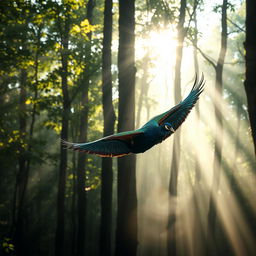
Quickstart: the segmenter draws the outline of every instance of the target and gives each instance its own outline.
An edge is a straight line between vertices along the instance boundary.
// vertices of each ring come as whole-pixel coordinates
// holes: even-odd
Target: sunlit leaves
[[[44,124],[44,126],[48,128],[48,129],[52,129],[59,135],[61,131],[61,127],[60,123],[58,123],[51,121],[46,121]]]
[[[79,25],[75,24],[72,28],[70,32],[71,32],[71,35],[75,36],[79,36],[85,39],[86,40],[88,40],[88,33],[92,32],[96,30],[98,26],[96,25],[91,25],[88,20],[89,19],[84,19],[86,20],[81,21]]]
[[[87,161],[86,181],[85,190],[85,191],[89,191],[97,189],[100,185],[101,184],[100,175],[100,168],[95,165],[95,162],[93,158],[89,157]]]
[[[177,15],[176,13],[178,9],[178,5],[174,2],[176,1],[169,1],[169,2],[161,0],[162,1],[151,0],[147,3],[148,5],[148,11],[149,9],[152,14],[151,15],[151,19],[150,23],[151,23],[157,28],[163,28],[168,24],[172,23]]]
[[[13,252],[15,251],[15,247],[13,243],[12,243],[10,238],[6,237],[5,236],[1,242],[1,248],[2,248],[4,252],[8,254]]]
[[[44,16],[41,14],[37,14],[34,16],[33,23],[37,25],[43,24],[42,23],[44,19]]]
[[[4,135],[3,137],[1,136],[0,139],[0,150],[1,148],[6,150],[11,149],[15,152],[12,153],[19,153],[19,149],[22,148],[26,148],[27,146],[27,142],[25,139],[25,133],[21,134],[19,130],[16,130],[8,131],[4,129],[1,129],[0,131],[2,136],[3,134]]]
[[[231,3],[228,1],[227,5],[227,9],[231,11],[232,12],[236,11],[235,10],[235,4]],[[220,12],[221,12],[222,5],[216,5],[213,7],[213,11],[217,13]]]
[[[70,121],[75,121],[71,128],[75,131],[70,132],[70,136],[77,136],[76,125],[79,116],[81,92],[86,80],[90,80],[91,91],[89,104],[92,109],[89,114],[93,129],[88,130],[89,136],[101,136],[103,128],[102,123],[102,111],[99,106],[101,102],[101,85],[97,77],[100,72],[101,46],[100,36],[95,36],[93,43],[88,40],[88,33],[100,33],[101,26],[90,24],[86,18],[86,1],[68,0],[52,1],[7,1],[3,12],[1,8],[0,41],[0,81],[1,85],[0,90],[1,107],[0,112],[0,139],[1,165],[9,171],[8,176],[17,174],[18,161],[22,153],[25,161],[30,160],[32,171],[29,180],[29,186],[39,168],[33,168],[45,160],[50,165],[49,169],[55,168],[59,160],[59,145],[58,140],[61,130],[61,121],[63,106],[63,96],[61,88],[63,77],[62,57],[64,48],[67,59],[67,72],[68,88],[71,98],[70,103],[72,111]],[[86,188],[91,191],[98,189],[100,182],[100,161],[89,161],[87,175],[88,181]],[[25,84],[26,92],[23,102],[25,106],[24,117],[26,124],[25,132],[20,133],[19,116],[20,76],[22,67],[27,73]],[[74,180],[78,177],[70,172],[76,172],[69,166],[67,181],[67,196],[72,195]],[[13,250],[10,242],[5,242],[6,252]],[[68,37],[64,32],[68,23]],[[34,128],[33,133],[30,132],[33,121]],[[91,54],[87,50],[93,45]],[[10,184],[15,184],[14,177]],[[63,46],[67,42],[68,48]],[[72,165],[70,161],[67,165]]]
[[[63,1],[63,5],[69,5],[71,8],[71,10],[76,10],[81,7],[83,7],[81,6],[85,3],[84,2],[83,0],[63,0],[62,3]]]

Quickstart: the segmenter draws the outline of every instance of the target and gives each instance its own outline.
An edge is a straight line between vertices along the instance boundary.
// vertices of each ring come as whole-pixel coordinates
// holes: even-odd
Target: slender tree
[[[200,164],[200,151],[197,150],[195,153],[195,182],[193,188],[193,197],[192,206],[193,211],[191,212],[192,218],[192,226],[191,231],[193,235],[194,233],[193,253],[196,255],[204,254],[205,246],[204,248],[205,242],[205,237],[203,229],[202,221],[203,215],[202,211],[202,207],[201,207],[203,199],[200,195],[202,195],[204,189],[201,180],[201,172],[202,172]],[[197,14],[197,9],[200,3],[198,0],[195,0],[193,8],[194,10],[194,17],[193,17],[195,29],[193,40],[193,44],[196,46],[193,49],[194,66],[195,74],[199,75],[199,70],[198,53],[197,49],[198,41],[198,37]],[[196,138],[200,138],[200,109],[198,103],[195,107],[197,116],[196,129]]]
[[[216,74],[215,81],[215,101],[214,105],[215,119],[215,125],[216,125],[214,137],[214,156],[213,173],[213,177],[212,186],[210,194],[209,208],[207,222],[207,254],[212,255],[216,254],[215,238],[216,224],[217,213],[216,204],[217,199],[216,194],[219,188],[221,169],[222,154],[223,134],[222,106],[222,101],[221,101],[223,86],[223,74],[224,62],[226,54],[227,48],[227,15],[228,1],[224,0],[221,7],[221,44],[220,51],[217,63],[206,55],[203,51],[194,44],[200,53],[209,63],[214,69]]]
[[[83,256],[85,252],[85,246],[86,224],[86,204],[87,206],[86,197],[85,184],[86,178],[85,174],[86,166],[86,154],[81,152],[78,156],[77,169],[77,179],[78,179],[77,183],[78,205],[77,203],[78,209],[78,226],[77,249],[77,256]],[[89,105],[89,98],[88,100],[89,92],[89,87],[90,83],[89,76],[90,78],[89,72],[90,74],[89,67],[91,65],[86,65],[83,76],[82,83],[83,81],[83,86],[81,89],[81,110],[80,114],[79,137],[79,141],[83,142],[87,141],[88,121]],[[94,0],[89,0],[87,4],[87,18],[90,24],[94,23],[93,22],[93,10],[95,5]],[[87,33],[88,39],[85,56],[86,58],[86,62],[90,64],[91,54],[91,40],[92,32]]]
[[[221,47],[218,60],[216,65],[214,65],[216,73],[215,88],[215,102],[214,106],[215,116],[215,121],[216,129],[215,127],[214,150],[214,159],[213,180],[210,197],[208,217],[207,234],[207,242],[209,243],[208,250],[208,255],[215,254],[216,246],[212,245],[212,240],[214,244],[216,227],[216,219],[217,215],[216,202],[217,198],[216,193],[218,192],[220,180],[221,166],[222,155],[223,133],[222,106],[221,101],[218,99],[222,96],[223,80],[223,73],[224,63],[227,47],[227,8],[228,2],[227,0],[223,0],[221,12]]]
[[[197,48],[198,40],[198,33],[197,18],[197,14],[198,0],[194,0],[194,7],[193,5],[194,12],[194,16],[193,18],[195,26],[195,31],[193,40],[194,42],[195,47],[193,49],[193,54],[194,64],[195,74],[199,75],[199,71],[198,54]],[[201,177],[201,172],[200,168],[199,159],[200,159],[199,152],[196,152],[195,166],[196,184],[197,185],[199,184]],[[199,130],[199,125],[200,113],[199,104],[196,104],[196,111],[198,120],[196,130],[197,134],[197,138],[198,137],[200,133]]]
[[[169,212],[168,221],[168,235],[167,239],[168,243],[167,245],[168,255],[176,255],[176,238],[175,240],[176,234],[175,226],[176,218],[176,208],[177,186],[178,176],[180,157],[180,129],[174,137],[173,151],[173,155],[171,165],[171,171],[169,187],[169,195],[171,199],[169,209],[173,209]],[[180,4],[179,15],[179,19],[177,27],[177,37],[176,58],[175,71],[174,90],[174,94],[175,104],[181,101],[181,66],[183,51],[183,44],[185,36],[185,30],[184,26],[186,10],[187,0],[181,0]]]
[[[17,177],[16,188],[16,192],[17,212],[17,216],[15,226],[15,234],[14,239],[16,243],[17,247],[17,251],[20,253],[24,253],[25,247],[23,239],[24,225],[24,210],[25,212],[24,205],[25,195],[28,179],[28,175],[26,165],[27,163],[25,145],[24,145],[26,138],[27,128],[26,105],[25,103],[27,98],[27,74],[26,70],[22,69],[20,73],[20,86],[19,109],[19,130],[21,138],[21,143],[19,149],[19,160],[18,158],[19,167]]]
[[[114,108],[112,102],[112,81],[111,66],[112,60],[111,56],[112,34],[112,26],[113,22],[112,13],[112,7],[113,5],[112,0],[105,0],[104,15],[103,43],[102,62],[102,78],[103,106],[104,128],[104,136],[110,135],[114,133],[114,129],[115,117]],[[102,158],[102,171],[101,178],[102,176],[101,199],[101,212],[100,235],[100,255],[105,256],[110,256],[111,254],[112,212],[112,191],[113,177],[112,162],[112,158]]]
[[[135,12],[135,0],[125,1],[127,0],[119,0],[119,37],[118,64],[119,94],[118,131],[133,130],[135,121],[135,77],[136,71],[134,57],[134,50],[135,36],[134,32],[135,28],[135,20],[134,16]],[[135,156],[128,156],[118,159],[118,200],[117,219],[116,242],[116,256],[136,255],[137,245],[137,206],[136,183],[136,178],[135,171],[136,165]]]
[[[14,229],[14,240],[16,244],[17,248],[17,252],[21,254],[25,252],[26,248],[26,244],[24,239],[25,217],[25,205],[26,193],[29,175],[28,171],[27,136],[28,131],[27,126],[28,122],[27,107],[26,102],[28,95],[28,87],[29,83],[28,72],[25,67],[24,68],[25,64],[22,60],[20,64],[22,67],[19,73],[19,84],[20,88],[19,93],[19,130],[20,138],[18,160],[18,172],[16,178],[16,185],[14,199]],[[30,4],[25,5],[20,10],[19,14],[17,13],[21,23],[23,24],[23,29],[17,36],[18,41],[20,40],[23,57],[25,60],[28,49],[26,43],[26,39],[27,41],[29,36],[28,29],[28,25],[30,21],[29,16],[27,13],[31,13]]]
[[[256,77],[255,75],[256,65],[256,17],[254,11],[256,7],[256,2],[252,0],[247,0],[246,3],[246,39],[244,44],[246,52],[245,58],[246,62],[246,76],[244,84],[247,98],[248,106],[248,110],[251,127],[252,134],[254,145],[255,153],[256,155],[256,103],[255,105],[256,99]]]
[[[62,98],[62,104],[63,108],[62,112],[61,129],[61,139],[66,140],[68,139],[68,132],[70,109],[70,100],[68,88],[68,69],[69,47],[70,19],[69,13],[70,9],[69,4],[65,6],[63,6],[65,9],[64,13],[65,17],[62,21],[60,17],[57,20],[57,24],[59,31],[61,42],[61,88],[63,97]],[[66,183],[67,157],[67,150],[60,145],[60,152],[59,175],[58,185],[57,204],[57,224],[55,240],[55,256],[63,255],[65,250],[64,248],[65,228],[65,189]],[[59,6],[56,7],[59,8]]]

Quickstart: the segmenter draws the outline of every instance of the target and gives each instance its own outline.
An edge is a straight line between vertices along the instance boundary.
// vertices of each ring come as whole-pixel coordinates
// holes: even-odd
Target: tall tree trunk
[[[256,154],[256,77],[255,73],[256,67],[256,17],[255,13],[256,7],[256,1],[252,0],[247,0],[246,3],[246,39],[244,44],[246,52],[245,58],[246,62],[246,76],[244,85],[247,97],[248,106],[248,110],[251,127],[252,135],[254,144],[255,156]]]
[[[86,154],[81,152],[78,156],[77,171],[77,175],[78,183],[77,181],[78,205],[77,203],[78,209],[78,226],[77,249],[77,256],[83,256],[85,251],[86,222],[86,208],[87,202],[86,197],[85,184],[86,178],[85,174],[86,164]],[[84,73],[84,77],[83,81],[84,85],[81,91],[82,92],[81,107],[80,119],[79,136],[79,141],[83,142],[87,141],[88,122],[89,104],[88,100],[89,86],[89,74],[90,72],[88,67],[91,65],[86,65]],[[87,4],[87,18],[90,24],[92,24],[93,12],[94,4],[94,0],[89,0]],[[89,39],[88,43],[88,47],[86,53],[86,59],[88,63],[90,63],[91,57],[91,32],[87,34]]]
[[[119,71],[118,75],[119,83],[119,106],[118,127],[118,131],[133,130],[135,121],[135,76],[136,72],[134,56],[134,50],[135,36],[134,32],[135,28],[135,20],[134,16],[135,12],[135,0],[119,0],[119,40],[118,63],[118,67]],[[116,242],[116,256],[136,255],[137,247],[137,206],[136,183],[136,175],[135,171],[136,167],[136,159],[134,155],[132,156],[128,156],[118,159],[118,200],[117,219]]]
[[[202,202],[203,198],[200,196],[203,191],[201,180],[200,154],[200,151],[197,150],[195,153],[195,183],[193,187],[193,200],[192,202],[193,206],[191,214],[192,216],[192,227],[191,234],[193,234],[193,251],[194,255],[201,255],[205,254],[205,237],[202,222],[203,215],[202,210]],[[198,0],[194,0],[194,16],[195,30],[196,30],[193,42],[195,46],[193,49],[194,64],[195,74],[199,75],[199,68],[198,57],[197,46],[198,42],[197,25],[197,11],[196,9],[198,5]],[[196,115],[197,113],[196,122],[196,138],[200,138],[200,111],[199,104],[196,104],[195,109],[196,107]]]
[[[26,110],[27,88],[26,90],[27,76],[27,71],[22,68],[20,76],[20,84],[19,107],[19,124],[20,142],[18,164],[18,171],[16,185],[16,194],[15,199],[17,210],[17,215],[14,210],[15,229],[14,240],[16,244],[18,253],[21,254],[25,253],[24,232],[24,205],[25,195],[28,179],[28,175],[26,165],[27,162],[26,155],[25,143],[26,139],[26,132],[27,123]]]
[[[57,224],[55,242],[55,256],[64,255],[65,250],[64,246],[65,230],[65,191],[66,181],[67,159],[67,150],[60,146],[60,153],[59,176],[58,186],[57,203]],[[64,33],[61,37],[62,44],[61,59],[61,65],[62,63],[61,72],[61,85],[63,97],[63,103],[62,101],[63,109],[62,113],[61,130],[61,139],[66,140],[68,139],[68,129],[70,110],[70,102],[68,88],[68,68],[69,46],[69,28],[70,30],[69,22],[69,18],[66,18],[65,23],[64,29]]]
[[[222,106],[221,102],[223,83],[222,79],[224,62],[227,48],[227,0],[223,0],[222,8],[221,29],[221,47],[219,56],[216,68],[215,95],[215,102],[214,106],[216,127],[215,129],[214,148],[214,156],[213,177],[213,181],[211,191],[209,206],[208,218],[207,231],[207,240],[209,244],[208,249],[207,255],[215,255],[216,246],[214,245],[215,241],[216,220],[217,214],[216,203],[220,180],[222,154],[223,134]]]
[[[197,28],[197,11],[196,9],[198,5],[198,0],[194,0],[194,16],[195,30],[196,30],[194,39],[194,43],[195,47],[193,48],[193,52],[194,64],[195,74],[199,75],[198,53],[197,50],[198,39]],[[199,152],[196,152],[195,163],[195,167],[196,185],[200,184],[199,183],[201,178],[201,173],[200,166],[199,162],[200,156]],[[199,104],[196,104],[195,108],[196,108],[197,117],[196,128],[196,135],[197,139],[200,133],[199,128],[200,128],[199,123],[200,117],[200,113]]]
[[[79,152],[78,156],[77,169],[77,220],[78,224],[77,235],[77,255],[80,256],[84,255],[85,247],[86,223],[86,214],[87,204],[85,187],[86,175],[85,177],[86,167],[86,156],[83,152]],[[85,82],[82,95],[81,106],[80,118],[79,133],[79,142],[83,142],[87,141],[88,121],[88,98],[89,82],[88,78]]]
[[[173,155],[171,165],[171,170],[169,188],[170,204],[169,208],[168,225],[168,231],[167,240],[168,242],[167,247],[168,255],[176,255],[176,232],[175,228],[176,216],[176,211],[177,189],[177,184],[179,167],[180,157],[180,131],[179,129],[174,137],[173,151]],[[187,0],[181,0],[179,19],[177,30],[177,41],[176,54],[175,77],[174,85],[175,93],[174,91],[175,99],[175,104],[181,101],[181,67],[183,48],[183,44],[185,36],[185,31],[184,26]]]
[[[111,56],[112,34],[112,25],[113,21],[112,16],[112,7],[113,5],[112,0],[105,0],[104,19],[103,39],[102,72],[102,80],[103,102],[104,131],[104,136],[112,135],[114,132],[115,115],[112,101],[112,81],[111,68],[112,60]],[[100,235],[100,255],[109,256],[111,255],[111,243],[112,211],[112,189],[113,177],[112,162],[112,158],[102,158],[102,170],[101,205],[101,212]]]
[[[38,30],[36,36],[37,39],[36,43],[35,62],[35,71],[34,75],[35,79],[34,84],[34,96],[32,109],[31,122],[29,131],[28,148],[28,153],[31,153],[32,149],[32,141],[34,130],[35,123],[36,119],[37,109],[38,91],[38,87],[39,81],[38,82],[39,64],[39,57],[40,45],[41,35],[42,25],[41,25]],[[30,170],[30,166],[31,160],[29,156],[27,163],[27,172],[28,174]]]
[[[35,73],[34,75],[35,79],[34,84],[34,94],[31,118],[31,120],[28,137],[28,150],[27,148],[28,156],[26,170],[28,176],[29,176],[31,163],[31,159],[30,155],[32,154],[33,150],[33,145],[32,141],[33,137],[37,111],[38,90],[38,86],[39,80],[38,82],[39,64],[39,56],[41,33],[41,27],[37,32],[37,43],[35,57]],[[39,167],[37,171],[39,180],[38,186],[37,201],[36,205],[38,214],[37,219],[36,228],[37,226],[37,232],[41,234],[42,222],[41,206],[42,200],[41,201],[42,189],[41,178],[42,176],[41,171],[43,171]],[[38,242],[34,245],[39,256],[41,253],[41,238],[38,238]]]

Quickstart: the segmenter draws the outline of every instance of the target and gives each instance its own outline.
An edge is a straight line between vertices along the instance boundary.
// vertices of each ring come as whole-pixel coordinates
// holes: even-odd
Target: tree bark
[[[193,242],[193,255],[204,255],[206,247],[205,246],[205,238],[204,231],[202,223],[203,214],[202,209],[202,202],[203,198],[200,196],[204,191],[203,185],[201,182],[201,175],[200,156],[200,149],[195,152],[195,183],[191,186],[193,186],[193,197],[191,213],[192,219],[192,227],[191,233],[194,237]],[[197,46],[198,42],[197,25],[197,11],[196,9],[198,5],[198,0],[194,0],[194,11],[195,35],[193,41],[194,46],[193,50],[194,64],[195,74],[199,75],[199,68]],[[195,107],[197,116],[196,119],[196,138],[200,139],[200,109],[198,103]]]
[[[172,255],[172,256],[176,255],[176,232],[175,228],[176,216],[176,211],[177,189],[177,184],[179,167],[180,157],[180,131],[179,129],[174,137],[173,152],[173,156],[171,164],[171,170],[169,188],[170,204],[169,209],[168,224],[167,245],[167,249],[168,255]],[[183,50],[183,44],[185,36],[185,31],[184,26],[186,9],[187,1],[185,0],[181,0],[179,19],[177,30],[177,35],[178,39],[177,40],[176,54],[175,77],[174,85],[175,91],[174,90],[175,100],[175,104],[179,103],[181,99],[181,66]]]
[[[197,11],[196,9],[198,5],[198,0],[195,0],[194,3],[194,15],[195,31],[194,43],[195,47],[193,49],[194,67],[196,76],[197,75],[199,75],[198,53],[197,50],[198,38],[197,29]],[[201,178],[201,171],[199,162],[200,156],[199,152],[197,150],[195,160],[195,170],[196,182],[196,186],[200,184],[199,183]],[[196,104],[195,108],[196,110],[197,115],[196,130],[196,137],[198,138],[200,134],[199,127],[200,129],[199,123],[200,117],[200,113],[199,104]]]
[[[86,178],[85,174],[86,170],[86,154],[81,152],[78,156],[77,171],[77,180],[78,178],[77,184],[78,202],[77,207],[78,205],[78,225],[77,248],[77,256],[83,256],[85,252],[86,223],[86,209],[87,204],[85,186]],[[86,142],[87,140],[88,123],[89,103],[88,95],[89,91],[89,65],[86,65],[84,72],[84,77],[83,81],[84,85],[81,91],[82,92],[81,107],[80,119],[79,136],[79,142]],[[92,24],[94,4],[94,0],[89,0],[87,6],[87,18],[90,24]],[[88,43],[89,45],[87,49],[86,55],[86,59],[88,63],[90,63],[91,57],[91,31],[87,35],[89,40]]]
[[[222,95],[223,82],[222,79],[224,63],[227,47],[227,0],[223,0],[222,8],[221,29],[221,47],[219,56],[216,67],[215,95],[215,102],[214,106],[215,116],[215,122],[216,124],[214,142],[214,157],[213,176],[213,180],[210,197],[208,217],[207,230],[207,243],[208,241],[207,255],[216,255],[215,236],[217,212],[216,206],[217,196],[220,181],[221,165],[222,155],[223,133],[222,107],[221,99]]]
[[[247,98],[248,106],[248,110],[251,128],[252,135],[254,144],[255,156],[256,154],[256,77],[255,73],[256,67],[256,18],[254,10],[256,9],[256,2],[253,0],[247,0],[246,3],[246,39],[244,44],[246,52],[245,58],[246,64],[246,72],[245,76],[246,76],[244,85]]]
[[[29,173],[31,160],[31,153],[32,145],[31,141],[33,137],[34,128],[36,112],[36,101],[38,97],[38,82],[39,50],[39,46],[41,34],[41,28],[40,26],[36,36],[37,38],[36,44],[35,61],[35,84],[34,101],[32,110],[31,123],[29,129],[27,129],[27,121],[28,123],[26,102],[27,98],[27,92],[28,74],[27,70],[23,69],[21,70],[20,79],[20,87],[19,110],[19,129],[21,141],[19,152],[19,169],[16,182],[16,186],[14,200],[14,214],[13,219],[16,226],[15,235],[14,239],[17,243],[17,251],[21,254],[25,253],[26,247],[24,240],[24,233],[25,201],[26,194],[29,177]],[[24,48],[26,48],[26,39],[27,35],[25,31],[23,40]],[[17,205],[17,215],[15,209]]]
[[[57,203],[57,224],[55,240],[55,256],[64,255],[65,248],[64,250],[65,226],[65,192],[66,180],[67,158],[67,150],[60,146],[60,153],[59,176],[58,186]],[[68,139],[68,130],[70,110],[70,102],[68,88],[68,67],[69,45],[69,31],[70,27],[69,22],[69,18],[66,18],[64,28],[64,32],[61,36],[62,49],[61,52],[61,65],[62,63],[61,72],[61,87],[63,96],[62,101],[63,109],[62,113],[61,130],[61,139],[66,140]]]
[[[103,43],[102,66],[102,77],[103,107],[104,129],[104,136],[110,135],[114,133],[114,129],[115,117],[114,108],[112,102],[112,79],[111,68],[112,60],[111,56],[112,34],[112,26],[113,22],[112,15],[112,7],[113,5],[112,0],[105,0],[104,15]],[[111,256],[111,243],[112,211],[112,189],[113,177],[112,162],[112,158],[102,158],[102,168],[101,179],[102,183],[101,192],[101,212],[100,235],[100,255],[105,256]]]
[[[135,36],[134,32],[135,28],[135,20],[134,16],[135,12],[135,0],[125,1],[127,0],[119,0],[119,40],[118,63],[118,67],[119,71],[118,75],[119,83],[119,106],[118,127],[118,131],[133,130],[135,121],[135,76],[136,72],[135,63],[134,50]],[[121,158],[118,159],[118,200],[117,219],[116,242],[116,256],[136,255],[137,247],[137,206],[136,183],[136,175],[135,171],[136,167],[136,159],[134,155]]]
[[[20,76],[20,84],[19,107],[19,124],[20,142],[18,162],[18,171],[16,183],[15,208],[17,208],[17,214],[14,208],[14,215],[15,227],[14,240],[16,244],[18,253],[21,254],[25,252],[24,231],[24,206],[25,194],[28,180],[28,176],[26,162],[27,164],[25,144],[27,129],[26,105],[27,93],[26,85],[27,81],[27,74],[26,70],[22,69]]]

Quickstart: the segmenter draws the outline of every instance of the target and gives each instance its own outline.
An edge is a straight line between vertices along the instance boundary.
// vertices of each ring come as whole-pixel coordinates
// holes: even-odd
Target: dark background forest
[[[256,158],[256,1],[252,0],[118,0],[5,0],[0,2],[0,255],[43,256],[75,255],[128,256],[224,255],[251,256],[256,255]],[[196,74],[203,74],[207,82],[198,102],[180,129],[167,140],[142,154],[113,158],[105,158],[67,150],[60,145],[61,139],[76,142],[92,141],[111,134],[138,128],[155,115],[162,113],[181,101],[190,91]]]

